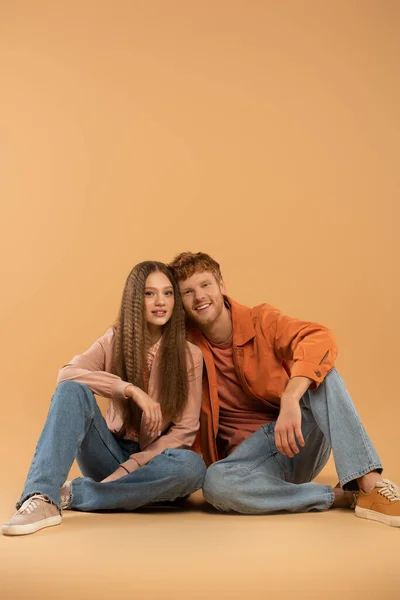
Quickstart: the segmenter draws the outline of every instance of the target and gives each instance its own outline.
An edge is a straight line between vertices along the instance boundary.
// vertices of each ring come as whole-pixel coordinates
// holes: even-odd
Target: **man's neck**
[[[232,334],[232,322],[231,313],[225,305],[221,314],[217,320],[209,326],[205,326],[200,328],[202,332],[206,339],[212,343],[221,344],[227,342],[230,338]]]

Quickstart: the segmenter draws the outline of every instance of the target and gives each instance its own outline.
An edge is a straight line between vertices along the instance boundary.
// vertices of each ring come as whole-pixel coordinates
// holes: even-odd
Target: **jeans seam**
[[[248,469],[251,471],[258,467],[269,458],[273,458],[275,463],[279,468],[282,474],[283,480],[287,482],[288,478],[287,468],[279,458],[280,453],[276,447],[275,443],[276,442],[272,443],[270,436],[273,436],[273,440],[275,440],[274,433],[274,422],[263,424],[262,428],[266,437],[267,437],[270,448],[270,454]]]
[[[257,468],[269,459],[275,456],[271,453],[270,455],[264,456],[249,467],[244,466],[242,467],[243,469],[248,471],[251,472]]]
[[[99,429],[96,425],[95,418],[95,413],[93,413],[89,416],[85,417],[85,423],[92,421],[91,422],[89,426],[93,426],[104,445],[117,462],[120,464],[120,460],[106,442]],[[81,445],[88,432],[87,430],[79,439],[77,445],[78,449]]]
[[[366,432],[363,426],[360,418],[354,404],[350,398],[350,406],[353,413],[356,419],[359,432],[363,441],[364,448],[369,461],[372,462],[373,458],[370,451],[369,444],[369,440],[367,439]],[[338,377],[337,378],[345,396],[349,395],[343,380],[337,373]]]
[[[325,467],[326,462],[325,460],[327,453],[328,455],[328,459],[331,452],[331,448],[332,447],[328,446],[317,465],[312,473],[311,480],[311,481],[315,478],[316,474],[320,472],[320,466],[322,462]]]
[[[334,503],[335,497],[333,490],[327,492],[329,496],[330,504],[328,508],[328,509],[332,507],[333,503]]]
[[[283,480],[286,482],[288,482],[288,475],[286,467],[283,464],[278,456],[279,452],[276,453],[272,455],[272,456],[280,469],[282,473]]]

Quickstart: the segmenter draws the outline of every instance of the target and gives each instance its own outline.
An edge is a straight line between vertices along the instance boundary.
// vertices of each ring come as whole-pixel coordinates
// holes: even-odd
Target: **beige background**
[[[20,492],[47,410],[59,367],[104,332],[116,315],[124,281],[132,265],[147,258],[168,261],[181,250],[207,251],[220,262],[230,294],[245,304],[268,302],[295,316],[321,322],[334,329],[341,349],[338,364],[369,433],[378,448],[388,476],[399,481],[398,303],[399,297],[398,265],[400,73],[400,3],[395,0],[337,1],[201,1],[88,1],[0,0],[0,6],[1,332],[1,520],[7,519]],[[259,518],[220,516],[206,512],[198,495],[189,513],[181,515],[68,515],[62,527],[22,539],[1,539],[0,598],[53,597],[110,597],[115,591],[140,598],[265,597],[266,592],[308,598],[328,598],[342,590],[385,599],[400,588],[394,565],[400,549],[398,531],[356,519],[348,512]],[[332,462],[323,481],[335,483]]]

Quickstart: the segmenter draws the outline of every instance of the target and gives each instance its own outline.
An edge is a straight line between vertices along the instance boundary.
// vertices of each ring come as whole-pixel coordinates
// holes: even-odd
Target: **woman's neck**
[[[152,346],[158,342],[162,335],[162,327],[155,325],[151,324],[147,324],[147,331],[148,337],[150,344],[150,346]]]

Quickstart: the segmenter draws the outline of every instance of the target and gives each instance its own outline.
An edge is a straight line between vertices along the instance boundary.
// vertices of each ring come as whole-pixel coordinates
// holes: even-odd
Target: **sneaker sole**
[[[34,533],[39,530],[44,528],[58,525],[61,523],[62,519],[61,515],[57,516],[51,517],[34,523],[23,525],[2,525],[2,534],[12,536],[25,535]]]
[[[355,515],[358,517],[375,521],[383,523],[390,526],[396,527],[400,527],[400,517],[391,516],[375,511],[368,509],[362,508],[356,505],[355,511]]]

